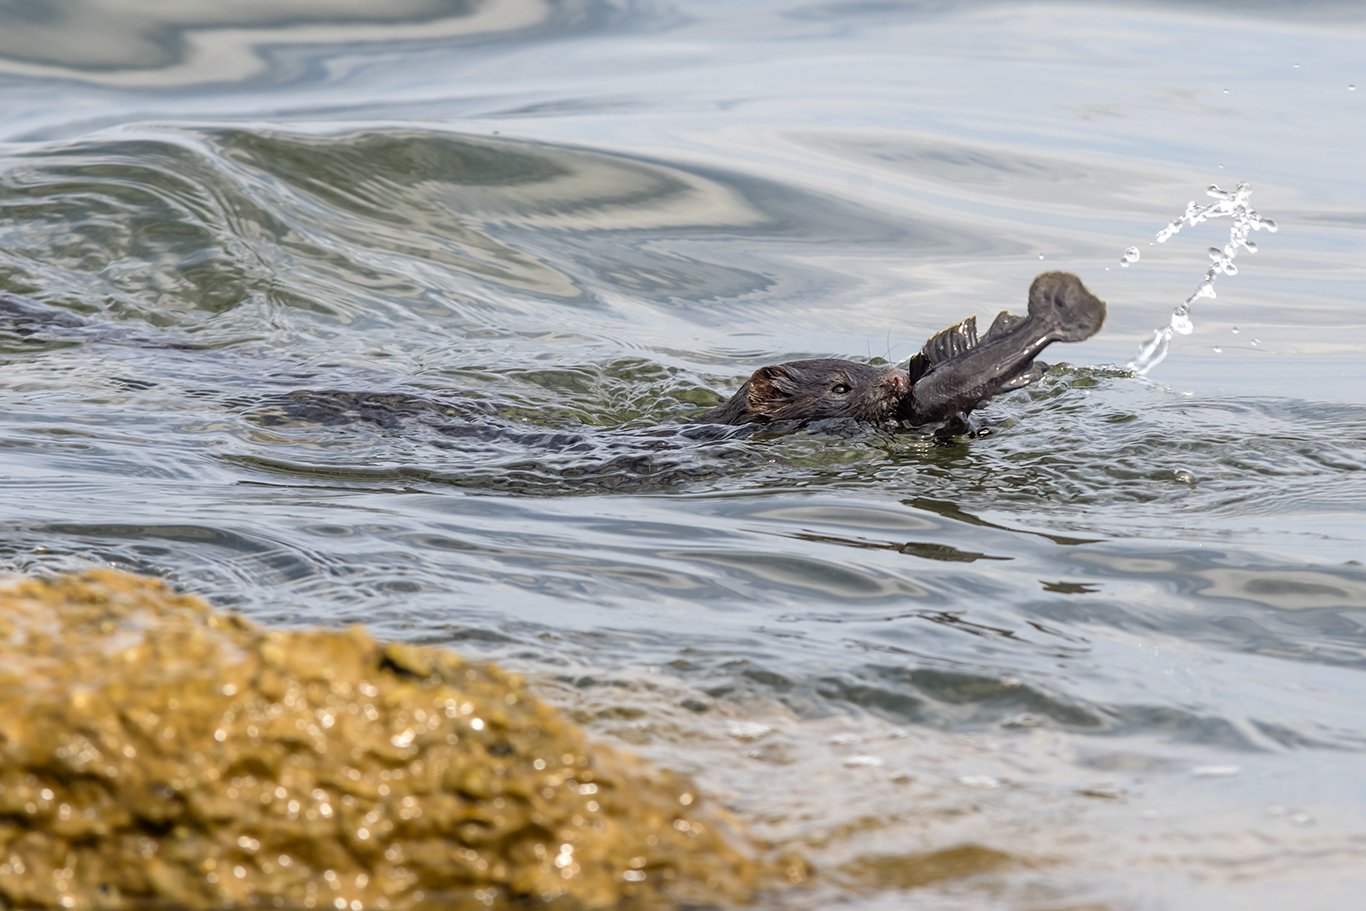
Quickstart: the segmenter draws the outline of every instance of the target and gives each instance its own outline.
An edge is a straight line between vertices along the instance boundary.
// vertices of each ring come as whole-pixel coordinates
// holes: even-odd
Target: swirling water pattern
[[[0,564],[17,571],[108,563],[156,574],[269,623],[368,624],[382,635],[452,644],[523,670],[589,727],[699,775],[767,833],[811,854],[822,876],[783,908],[1350,907],[1366,869],[1365,718],[1358,703],[1366,657],[1366,391],[1359,310],[1366,197],[1340,170],[1366,143],[1347,85],[1363,29],[1348,7],[1319,3],[1292,34],[1273,18],[1129,8],[820,4],[394,4],[383,15],[350,3],[184,4],[169,13],[113,1],[51,4],[43,21],[0,9],[0,79],[12,109],[0,132],[0,292],[24,297],[0,313]],[[768,434],[687,424],[761,363],[803,355],[902,360],[934,329],[1021,304],[1033,272],[1075,268],[1111,305],[1110,325],[1032,388],[990,405],[991,434],[944,447],[917,434],[835,428]],[[1149,382],[1115,368],[1190,281],[1204,253],[1104,271],[1225,164],[1243,170],[1283,229],[1247,265],[1201,316],[1209,344],[1177,347]],[[1172,77],[1155,49],[1186,52]]]

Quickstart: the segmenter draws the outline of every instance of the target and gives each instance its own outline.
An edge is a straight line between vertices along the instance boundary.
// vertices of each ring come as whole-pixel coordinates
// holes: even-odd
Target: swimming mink
[[[698,416],[699,421],[728,424],[792,421],[801,424],[829,418],[847,418],[867,422],[900,421],[913,425],[964,422],[969,412],[1000,393],[1021,388],[1038,379],[1048,367],[1034,360],[1052,342],[1077,342],[1093,336],[1103,325],[1107,306],[1070,273],[1050,272],[1036,276],[1029,290],[1027,315],[1018,317],[1003,310],[979,339],[974,316],[932,336],[904,368],[880,367],[832,358],[793,361],[759,368],[728,401]]]

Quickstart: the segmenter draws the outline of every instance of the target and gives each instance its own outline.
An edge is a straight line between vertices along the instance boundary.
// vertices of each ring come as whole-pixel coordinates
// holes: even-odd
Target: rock
[[[156,903],[191,909],[249,905],[352,909],[483,908],[533,900],[576,909],[743,903],[761,889],[803,876],[800,862],[776,863],[687,781],[610,747],[595,744],[535,697],[517,677],[433,647],[377,643],[361,629],[269,631],[150,579],[104,570],[46,579],[19,578],[0,584],[0,908],[109,909]]]

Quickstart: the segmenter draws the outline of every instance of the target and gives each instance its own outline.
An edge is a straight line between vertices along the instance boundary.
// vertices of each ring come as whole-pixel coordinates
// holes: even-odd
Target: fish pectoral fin
[[[1036,361],[1001,384],[999,392],[1009,391],[1025,387],[1041,379],[1048,368],[1047,364]]]
[[[930,370],[932,363],[928,357],[922,353],[918,353],[910,357],[905,368],[909,377],[909,385],[913,387],[915,383],[919,381]]]
[[[921,349],[921,355],[926,358],[931,365],[941,363],[977,346],[978,342],[975,317],[969,317],[961,322],[930,337]]]
[[[1015,315],[1003,310],[996,317],[982,338],[987,339],[1008,333],[1024,321],[1025,317]]]

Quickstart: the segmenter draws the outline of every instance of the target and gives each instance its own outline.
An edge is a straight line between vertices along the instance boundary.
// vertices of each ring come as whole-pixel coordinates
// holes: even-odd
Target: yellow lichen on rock
[[[535,697],[516,677],[436,648],[377,643],[361,630],[267,631],[151,580],[111,570],[45,579],[19,578],[0,585],[0,907],[99,909],[132,907],[152,900],[195,909],[251,904],[338,908],[488,907],[528,899],[566,908],[663,907],[685,901],[731,904],[746,900],[777,871],[721,810],[706,805],[689,782],[587,738]]]

